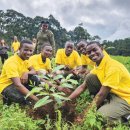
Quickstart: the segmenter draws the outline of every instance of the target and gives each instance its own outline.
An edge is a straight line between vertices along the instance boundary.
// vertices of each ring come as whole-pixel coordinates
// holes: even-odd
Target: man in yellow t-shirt
[[[18,41],[17,36],[14,36],[14,40],[11,47],[13,53],[19,52],[18,51],[20,46],[20,42]]]
[[[81,40],[77,45],[77,49],[78,51],[81,55],[82,66],[79,70],[79,74],[80,73],[85,75],[89,73],[92,68],[94,68],[94,67],[96,63],[91,60],[87,54],[86,48],[88,43],[84,40]],[[108,53],[104,50],[103,49],[103,54],[109,57]]]
[[[37,73],[38,74],[43,72],[44,69],[46,74],[46,72],[49,72],[51,71],[51,62],[49,58],[51,57],[52,53],[52,46],[49,44],[47,43],[43,45],[41,49],[41,53],[36,55],[31,56],[29,60],[29,61],[32,65],[36,71]]]
[[[81,40],[77,45],[77,50],[79,53],[81,57],[82,65],[83,66],[79,69],[78,73],[84,75],[88,74],[90,71],[88,67],[89,66],[91,68],[93,68],[95,64],[96,63],[89,59],[89,58],[86,52],[86,47],[88,42],[85,40]]]
[[[82,92],[87,88],[91,92],[89,93],[95,95],[95,99],[94,97],[92,104],[91,102],[90,109],[93,104],[96,104],[97,107],[99,112],[106,117],[110,118],[111,119],[119,119],[123,116],[127,114],[130,114],[130,74],[126,68],[120,63],[106,55],[103,54],[103,50],[99,42],[90,42],[87,46],[87,53],[90,59],[94,62],[96,62],[95,68],[91,71],[91,73],[87,75],[85,80],[83,84],[78,87],[69,97],[71,99],[73,99],[77,97]],[[109,101],[109,102],[102,105],[103,101],[107,98]]]
[[[59,49],[56,54],[55,63],[58,65],[65,65],[64,70],[68,72],[74,72],[72,71],[76,69],[76,68],[81,66],[82,64],[81,59],[77,51],[74,50],[74,43],[71,41],[67,41],[65,45],[65,48],[63,49]]]
[[[26,100],[24,97],[25,96],[29,93],[30,88],[28,82],[30,76],[32,77],[33,74],[36,74],[35,70],[33,68],[29,63],[28,61],[27,61],[32,54],[34,49],[33,46],[32,42],[27,40],[23,40],[21,43],[19,51],[19,53],[14,55],[7,60],[6,61],[3,66],[2,71],[0,78],[0,92],[3,96],[3,99],[4,103],[11,104],[12,102],[16,102],[22,104],[27,104],[28,102],[28,100],[38,101],[38,99],[35,95],[31,95],[30,94],[29,99]]]

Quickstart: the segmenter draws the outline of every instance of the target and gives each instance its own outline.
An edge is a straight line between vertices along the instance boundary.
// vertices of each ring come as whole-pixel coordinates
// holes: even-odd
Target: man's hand
[[[64,70],[66,71],[70,71],[72,69],[67,65],[65,65]]]
[[[28,82],[28,73],[26,72],[24,73],[23,74],[20,79],[22,84],[24,84]]]
[[[64,92],[66,94],[71,94],[72,92],[69,88],[65,88],[58,86],[57,90],[58,89],[60,91]]]

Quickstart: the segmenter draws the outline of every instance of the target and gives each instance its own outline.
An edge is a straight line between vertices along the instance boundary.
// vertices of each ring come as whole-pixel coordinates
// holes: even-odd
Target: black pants
[[[2,64],[4,64],[4,62],[7,58],[8,60],[8,54],[0,54]]]
[[[25,95],[22,94],[17,88],[14,84],[12,84],[7,87],[2,91],[3,99],[3,103],[9,105],[13,102],[18,103],[22,105],[29,105],[31,101],[32,100],[27,100],[25,99]],[[24,85],[28,90],[32,90],[32,86],[34,86],[31,84],[35,84],[35,86],[37,86],[41,83],[40,82],[37,77],[38,76],[33,75],[29,75],[29,77],[28,84],[24,84]]]

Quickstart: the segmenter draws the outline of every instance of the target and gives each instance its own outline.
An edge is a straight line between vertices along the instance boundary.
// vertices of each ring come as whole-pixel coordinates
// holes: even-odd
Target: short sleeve
[[[85,55],[81,54],[81,57],[82,65],[87,65],[86,58],[85,60]]]
[[[6,66],[4,66],[5,71],[7,76],[7,78],[20,77],[19,73],[18,72],[18,68],[17,64],[13,63],[9,63],[11,64],[6,64]]]
[[[76,59],[76,63],[77,65],[75,66],[81,66],[82,64],[81,58],[78,53],[79,52],[75,52],[76,57],[75,61]]]

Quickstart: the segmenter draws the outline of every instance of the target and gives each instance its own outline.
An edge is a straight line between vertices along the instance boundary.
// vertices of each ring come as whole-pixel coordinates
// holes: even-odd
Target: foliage
[[[70,74],[65,78],[63,75],[59,74],[54,77],[53,74],[48,74],[45,76],[46,75],[41,75],[40,78],[43,78],[49,81],[53,86],[50,86],[46,83],[44,83],[39,86],[34,86],[34,88],[30,91],[26,97],[27,97],[32,94],[37,93],[37,96],[41,96],[44,98],[42,98],[35,104],[34,108],[40,107],[49,103],[55,101],[57,105],[56,106],[61,104],[62,102],[63,101],[70,100],[66,97],[65,93],[57,91],[56,87],[53,85],[57,85],[56,80],[60,80],[58,79],[62,80],[60,81],[60,85],[58,85],[62,88],[73,88],[73,85],[75,85],[79,83],[75,80],[71,79],[72,75],[73,74]],[[63,68],[64,66],[65,65],[60,65],[56,67],[55,67],[52,72],[54,73],[59,70]]]
[[[129,50],[130,42],[130,38],[124,38],[126,39],[121,39],[113,41],[114,42],[105,40],[104,39],[103,44],[105,47],[107,52],[111,54],[112,55],[119,55],[126,56],[130,56],[130,48]]]
[[[49,27],[49,28],[54,34],[55,39],[56,43],[56,48],[63,48],[66,41],[68,40],[72,40],[75,42],[80,41],[78,40],[84,39],[88,40],[100,39],[100,37],[96,35],[97,36],[92,37],[87,31],[86,29],[85,29],[81,26],[80,25],[74,28],[75,29],[68,32],[67,31],[65,28],[61,27],[60,22],[54,18],[54,16],[50,14],[48,17],[49,18],[40,17],[42,16],[37,16],[33,18],[24,16],[24,15],[14,10],[10,9],[9,9],[5,12],[2,10],[0,10],[0,37],[5,39],[5,41],[9,44],[7,45],[11,45],[12,39],[13,41],[13,36],[18,36],[18,38],[20,41],[25,38],[31,39],[35,37],[36,39],[37,33],[39,30],[41,23],[42,20],[48,20],[50,24]]]
[[[56,112],[57,114],[57,119],[54,121],[51,120],[47,114],[46,120],[45,127],[46,130],[76,130],[75,127],[75,125],[74,124],[69,122],[65,122],[62,117],[61,113],[58,109]]]
[[[76,109],[77,113],[81,113],[89,104],[92,100],[91,95],[90,97],[89,92],[87,89],[85,92],[81,94],[79,98],[77,100],[76,99],[77,103]]]
[[[102,129],[102,125],[103,119],[101,115],[97,112],[97,109],[95,105],[93,108],[89,110],[85,118],[84,124],[83,128],[85,128],[85,127],[89,129],[87,130],[91,129],[89,130],[94,129],[101,130]]]
[[[129,122],[129,126],[121,123],[122,122],[117,122],[116,126],[113,127],[113,130],[129,130],[130,128],[130,124]]]
[[[87,30],[80,26],[77,26],[77,28],[76,26],[74,30],[69,32],[70,35],[72,40],[76,42],[80,41],[82,39],[86,39],[86,40],[90,39],[90,35],[87,31]]]
[[[13,105],[9,106],[9,107],[5,105],[0,108],[0,130],[26,130],[24,129],[29,130],[38,130],[42,129],[40,127],[41,124],[44,124],[44,120],[34,120],[29,117],[27,117],[26,112],[21,109],[20,108],[18,105],[19,104],[17,104]]]

